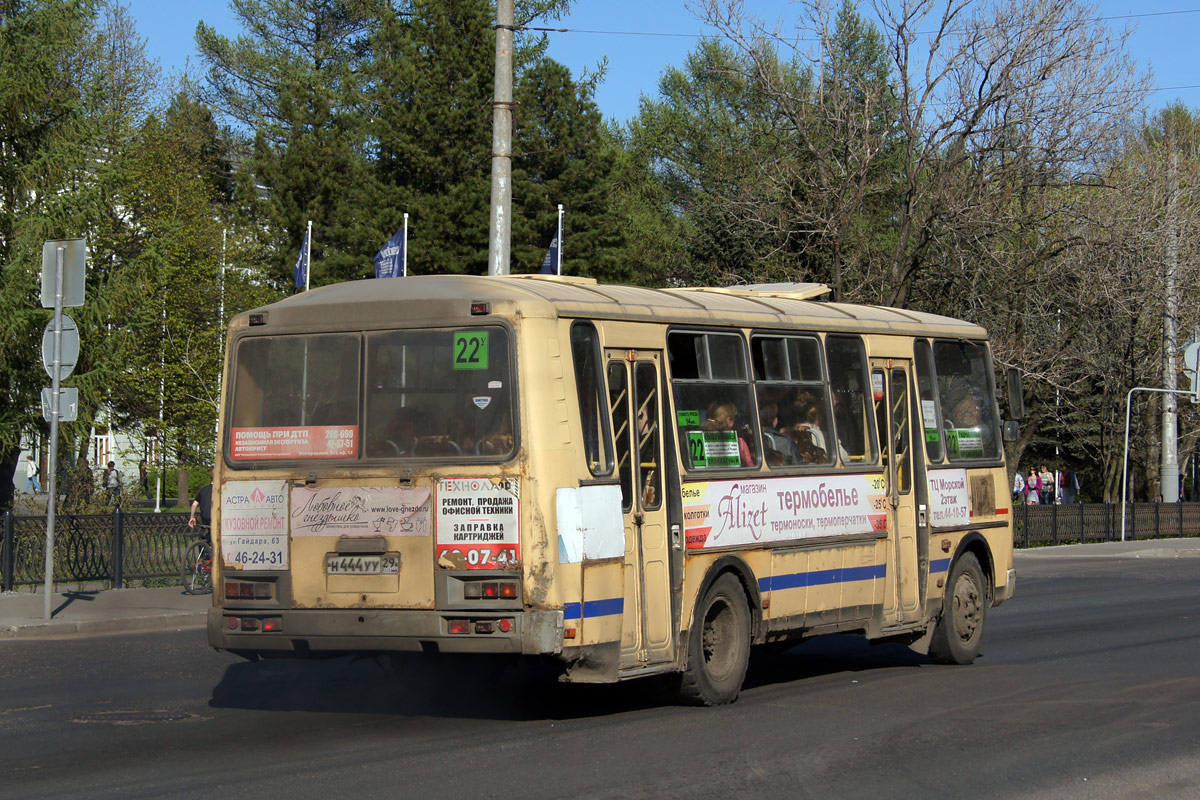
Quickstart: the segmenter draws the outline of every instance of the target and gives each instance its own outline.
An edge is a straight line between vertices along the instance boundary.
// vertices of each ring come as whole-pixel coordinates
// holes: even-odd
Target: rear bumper
[[[209,610],[207,624],[209,644],[218,649],[235,651],[242,654],[288,655],[303,656],[316,653],[424,651],[428,652],[554,655],[562,651],[563,615],[561,610],[496,612],[372,609],[235,609],[215,607]],[[476,633],[476,622],[494,622],[502,619],[512,620],[512,629],[504,634],[493,624],[491,633]],[[468,620],[470,633],[450,634],[449,620]],[[262,620],[277,618],[279,631],[262,632]]]

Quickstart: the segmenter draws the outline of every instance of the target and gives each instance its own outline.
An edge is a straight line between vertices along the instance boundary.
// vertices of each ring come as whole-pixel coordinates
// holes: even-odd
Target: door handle
[[[670,527],[671,543],[672,549],[677,551],[681,549],[681,532],[679,524],[672,524]]]

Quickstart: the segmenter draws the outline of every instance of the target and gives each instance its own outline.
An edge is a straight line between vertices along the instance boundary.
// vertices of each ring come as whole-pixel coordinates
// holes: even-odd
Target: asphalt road
[[[1018,597],[990,613],[982,657],[971,667],[942,667],[895,645],[870,646],[855,637],[814,639],[780,656],[757,659],[739,702],[716,710],[678,707],[664,703],[656,685],[560,686],[531,671],[498,670],[487,677],[449,667],[415,670],[372,659],[250,664],[208,649],[200,632],[0,642],[0,797],[622,797],[713,797],[1194,798],[1200,796],[1200,558],[1087,558],[1020,553]]]

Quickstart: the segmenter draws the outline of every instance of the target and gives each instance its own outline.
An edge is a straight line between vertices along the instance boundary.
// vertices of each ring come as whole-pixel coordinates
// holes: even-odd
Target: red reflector
[[[499,597],[507,599],[515,599],[517,596],[517,584],[514,582],[499,582]]]
[[[493,599],[498,597],[498,584],[494,582],[486,582],[482,584],[482,596],[486,599]]]
[[[569,627],[564,629],[564,639],[575,639],[576,637],[577,629],[573,627]]]
[[[489,634],[493,632],[493,623],[489,621],[479,621],[475,623],[475,632],[479,634]]]
[[[501,619],[497,621],[497,626],[500,631],[504,633],[508,633],[512,628],[512,622],[508,619]]]
[[[230,616],[225,618],[225,625],[227,629],[233,630],[237,630],[240,626],[240,620],[238,617],[234,617]]]
[[[448,632],[451,634],[465,634],[469,633],[469,620],[448,620]]]
[[[485,302],[472,302],[470,308],[471,315],[486,315],[490,313],[490,304]]]

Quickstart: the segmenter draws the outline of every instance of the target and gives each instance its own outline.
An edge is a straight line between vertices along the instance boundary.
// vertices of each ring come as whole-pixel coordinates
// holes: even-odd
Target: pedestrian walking
[[[146,500],[151,498],[148,480],[148,469],[145,459],[139,462],[139,483],[141,487],[143,495]]]
[[[1062,504],[1071,504],[1075,502],[1077,494],[1080,488],[1079,480],[1076,472],[1063,465],[1059,472],[1059,491]]]
[[[104,484],[108,501],[115,507],[120,502],[122,485],[121,474],[116,468],[114,461],[108,461],[104,477]]]
[[[26,494],[36,494],[41,493],[40,476],[40,465],[35,461],[34,457],[31,453],[27,458],[25,466],[27,474],[27,480],[25,490]]]
[[[1018,469],[1014,474],[1014,478],[1012,490],[1014,502],[1020,498],[1023,502],[1025,493],[1026,486],[1024,477]]]
[[[1042,464],[1038,475],[1039,479],[1039,500],[1041,504],[1053,504],[1055,499],[1055,477],[1046,464]]]

